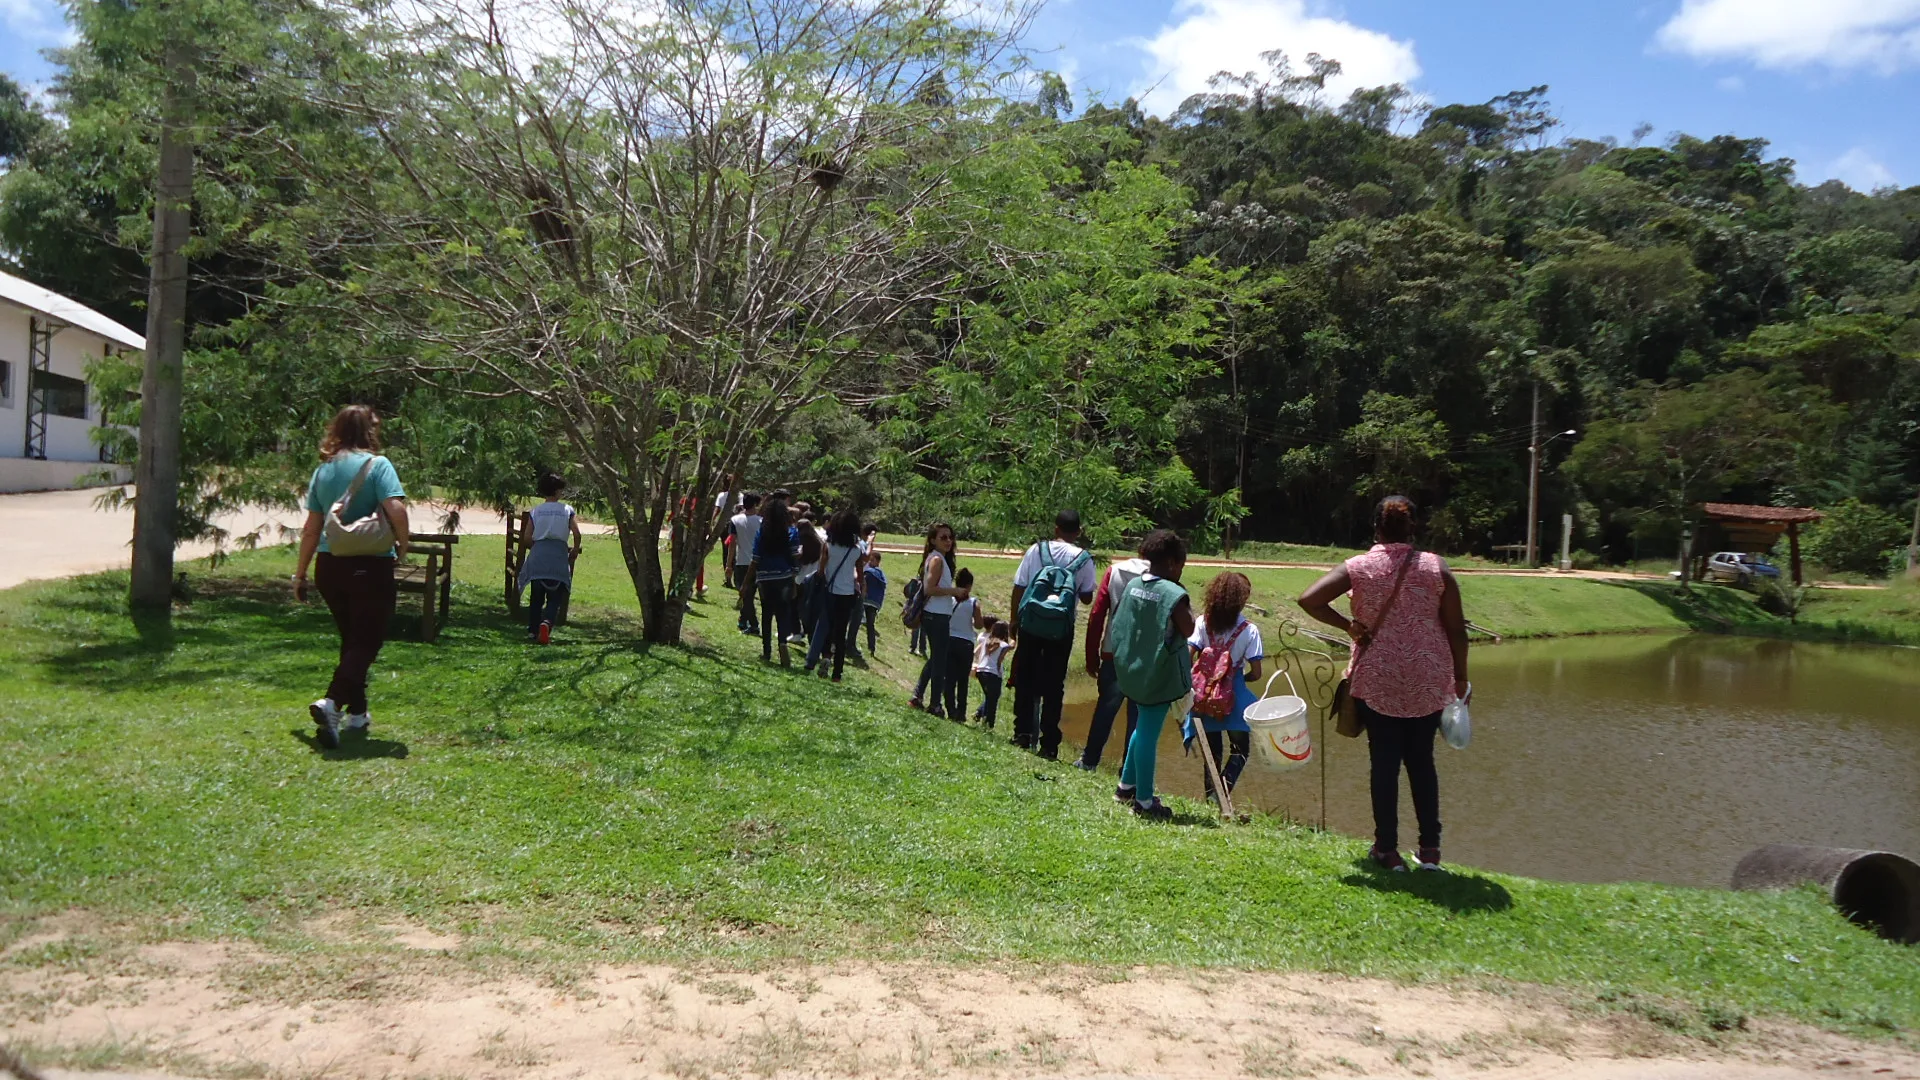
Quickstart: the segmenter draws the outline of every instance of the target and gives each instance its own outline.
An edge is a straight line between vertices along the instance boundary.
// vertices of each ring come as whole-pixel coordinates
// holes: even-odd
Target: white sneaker
[[[370,728],[370,711],[368,712],[347,714],[342,725],[343,730],[365,732]]]
[[[316,740],[326,749],[338,749],[338,729],[342,713],[332,699],[324,697],[310,704],[309,713],[316,726]]]
[[[808,643],[808,639],[804,635],[798,634],[791,634],[786,640],[789,645],[804,645]]]

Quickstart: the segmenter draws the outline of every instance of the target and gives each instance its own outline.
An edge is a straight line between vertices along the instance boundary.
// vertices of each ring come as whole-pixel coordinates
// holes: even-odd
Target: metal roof
[[[144,337],[78,302],[15,276],[0,271],[0,299],[64,324],[84,330],[132,349],[145,351]]]

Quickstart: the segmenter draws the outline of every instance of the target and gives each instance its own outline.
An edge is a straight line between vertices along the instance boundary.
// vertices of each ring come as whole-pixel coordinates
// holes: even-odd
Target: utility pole
[[[1907,572],[1910,576],[1920,572],[1920,497],[1916,497],[1916,503],[1913,528],[1907,552],[1907,561],[1906,566]]]
[[[1539,432],[1540,416],[1540,386],[1537,377],[1534,382],[1532,402],[1530,449],[1530,476],[1526,541],[1526,565],[1530,568],[1538,568],[1539,476],[1541,449]]]

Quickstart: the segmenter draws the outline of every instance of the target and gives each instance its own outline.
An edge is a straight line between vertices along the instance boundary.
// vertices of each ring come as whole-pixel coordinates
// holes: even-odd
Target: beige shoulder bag
[[[363,485],[378,457],[370,454],[341,498],[329,508],[324,525],[324,531],[329,553],[339,556],[387,555],[395,546],[395,534],[382,505],[376,501],[374,512],[352,523],[345,522],[342,516]]]

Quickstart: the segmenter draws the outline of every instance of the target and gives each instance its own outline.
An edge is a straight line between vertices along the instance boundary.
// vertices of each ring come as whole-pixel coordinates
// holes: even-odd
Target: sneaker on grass
[[[343,731],[365,734],[370,730],[370,712],[347,714],[341,726]]]
[[[1387,849],[1381,849],[1376,847],[1369,850],[1369,858],[1379,867],[1394,872],[1404,872],[1408,871],[1408,866],[1402,855],[1397,850]]]
[[[1432,872],[1440,872],[1444,869],[1441,863],[1441,853],[1438,847],[1420,847],[1417,853],[1416,870]]]
[[[331,698],[322,697],[308,706],[308,711],[316,726],[316,741],[324,748],[336,750],[339,746],[338,728],[342,714]]]
[[[1136,800],[1132,808],[1134,814],[1146,819],[1156,821],[1167,821],[1173,817],[1171,809],[1164,805],[1158,797],[1154,797],[1149,802],[1143,803]]]
[[[1131,803],[1135,801],[1136,789],[1134,785],[1120,785],[1114,789],[1114,797],[1117,802],[1124,803]]]

